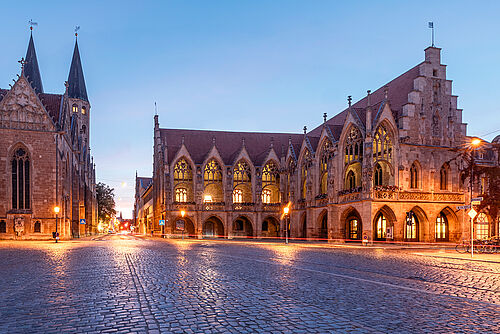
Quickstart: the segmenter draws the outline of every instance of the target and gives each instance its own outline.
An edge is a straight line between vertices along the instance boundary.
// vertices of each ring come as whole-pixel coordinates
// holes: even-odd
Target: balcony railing
[[[387,189],[383,190],[375,189],[373,193],[373,199],[390,200],[409,200],[418,201],[441,202],[459,202],[461,203],[465,201],[464,193],[439,193],[416,191],[409,191],[389,190]]]
[[[329,203],[328,196],[327,194],[320,194],[315,197],[316,205],[317,206],[325,206]]]
[[[255,203],[233,203],[232,207],[234,211],[254,211],[255,207]]]
[[[208,211],[224,211],[225,203],[226,202],[206,202],[204,203],[203,204],[203,210]]]
[[[196,202],[173,202],[172,205],[172,209],[175,210],[179,210],[186,209],[191,211],[195,209]]]
[[[281,203],[263,203],[262,207],[263,211],[270,212],[280,212],[281,207]]]

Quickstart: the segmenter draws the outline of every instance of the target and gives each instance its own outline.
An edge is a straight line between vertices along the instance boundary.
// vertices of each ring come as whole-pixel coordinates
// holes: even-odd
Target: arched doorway
[[[271,238],[280,236],[279,235],[279,223],[277,219],[273,217],[267,217],[262,223],[262,227],[261,232],[263,237],[267,237]]]
[[[387,236],[387,219],[382,212],[377,215],[375,222],[375,238],[373,239],[380,241],[385,241]]]
[[[375,216],[375,219],[373,223],[374,240],[379,241],[393,240],[395,236],[394,225],[396,218],[394,213],[391,208],[386,205],[384,205],[378,212]],[[401,234],[401,238],[403,237]]]
[[[203,237],[216,237],[223,238],[224,236],[224,226],[222,222],[219,218],[215,216],[211,216],[211,217],[207,219],[203,225],[203,227],[202,231]]]
[[[239,216],[233,223],[233,228],[232,232],[233,236],[240,237],[253,237],[253,228],[252,224],[248,218],[244,216]]]
[[[328,212],[325,210],[323,214],[321,216],[320,221],[319,238],[325,240],[329,239],[328,238]]]
[[[195,237],[195,231],[194,224],[190,218],[186,217],[182,218],[180,216],[175,219],[173,226],[173,233],[176,235],[184,235],[184,237]],[[184,223],[184,230],[180,229],[182,228],[182,223]]]
[[[362,232],[362,226],[361,221],[358,216],[354,215],[350,215],[347,219],[346,224],[346,239],[351,240],[361,240]]]
[[[406,241],[412,242],[416,242],[419,241],[419,221],[416,213],[410,210],[407,214],[405,222],[405,237]]]

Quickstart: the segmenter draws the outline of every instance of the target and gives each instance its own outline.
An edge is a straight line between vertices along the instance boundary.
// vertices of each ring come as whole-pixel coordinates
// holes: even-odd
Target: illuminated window
[[[419,171],[417,166],[416,163],[413,163],[410,169],[410,188],[415,189],[419,188],[418,187]]]
[[[435,229],[435,237],[436,241],[448,241],[448,223],[445,215],[441,212],[438,216],[436,220]]]
[[[444,165],[441,167],[440,174],[440,188],[441,190],[445,190],[447,189],[448,181],[448,169],[446,165]]]
[[[187,202],[187,189],[183,188],[178,188],[176,189],[175,190],[175,201],[178,202]]]
[[[380,213],[376,221],[376,239],[379,240],[385,240],[386,236],[387,221],[385,217],[382,213]]]
[[[306,198],[307,188],[307,182],[308,170],[310,166],[311,162],[311,156],[310,151],[306,149],[302,159],[301,176],[301,192],[300,190],[301,195],[301,199],[305,199]]]
[[[360,227],[359,220],[356,218],[350,218],[348,222],[348,238],[351,239],[356,240],[361,239]]]
[[[279,202],[279,189],[280,177],[279,170],[277,166],[273,161],[269,161],[264,167],[262,171],[262,203],[274,203]]]
[[[235,189],[233,192],[233,203],[242,203],[243,201],[243,194],[242,190],[238,189]]]
[[[392,161],[392,143],[388,132],[384,126],[380,125],[375,133],[373,141],[373,157],[374,161],[383,160],[390,162]]]
[[[262,192],[262,201],[264,204],[268,204],[271,203],[271,190],[267,189],[264,189]]]
[[[174,182],[192,181],[192,170],[190,165],[185,159],[181,159],[175,164],[174,169]]]
[[[11,165],[12,191],[12,209],[30,209],[30,161],[27,153],[24,149],[20,148],[15,151],[15,152],[12,158]]]
[[[287,199],[290,199],[291,195],[291,187],[292,177],[295,171],[295,163],[293,159],[290,159],[288,163],[287,174],[287,195],[288,193]]]
[[[381,166],[377,163],[375,167],[374,179],[375,185],[375,186],[379,186],[383,185],[383,171]]]
[[[361,132],[355,127],[351,127],[350,131],[346,139],[345,146],[345,164],[347,165],[353,162],[361,162],[363,155],[363,138]]]
[[[352,189],[356,188],[356,178],[355,173],[351,170],[350,170],[347,175],[346,180],[346,189],[352,190]]]
[[[205,185],[216,182],[222,182],[222,174],[221,169],[219,165],[215,160],[210,160],[205,167],[204,174],[204,179]]]
[[[406,225],[406,239],[409,241],[417,241],[418,239],[418,221],[416,216],[414,212],[410,212],[408,218],[407,216]]]
[[[73,113],[77,113],[78,111],[78,106],[77,105],[73,105],[72,108]]]
[[[330,141],[331,140],[325,140],[324,144],[323,144],[321,157],[320,162],[320,193],[323,194],[327,194],[328,188],[328,162],[330,159],[332,155],[332,145]]]
[[[488,217],[482,212],[477,215],[474,225],[474,231],[475,239],[487,239],[489,235],[489,224]]]
[[[86,114],[86,107],[82,107],[81,109],[81,113],[84,114]]]

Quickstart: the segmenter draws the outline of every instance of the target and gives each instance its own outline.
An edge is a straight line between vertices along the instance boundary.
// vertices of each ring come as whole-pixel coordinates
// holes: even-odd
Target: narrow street
[[[2,320],[0,327],[1,333],[108,333],[147,333],[164,332],[195,333],[226,332],[240,333],[271,332],[399,333],[496,332],[500,325],[500,264],[418,256],[407,250],[308,248],[292,245],[247,242],[243,243],[196,240],[149,240],[133,236],[113,235],[85,241],[40,242],[0,242],[0,260],[2,288],[0,294]]]

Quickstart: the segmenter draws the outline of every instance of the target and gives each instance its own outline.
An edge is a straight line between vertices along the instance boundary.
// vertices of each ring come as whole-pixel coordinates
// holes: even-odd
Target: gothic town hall
[[[76,40],[68,79],[64,86],[61,79],[62,94],[44,93],[41,74],[38,64],[33,37],[31,34],[26,55],[21,61],[21,72],[10,89],[0,89],[0,239],[37,239],[52,238],[52,233],[57,230],[61,238],[78,237],[95,232],[97,224],[97,206],[95,188],[95,167],[90,152],[89,128],[91,111],[85,83],[78,45]]]
[[[441,48],[427,47],[423,61],[355,103],[348,99],[348,107],[330,119],[324,114],[324,122],[310,131],[304,128],[304,133],[256,133],[171,129],[161,127],[158,115],[154,121],[154,156],[152,180],[137,177],[135,219],[140,231],[157,234],[178,235],[184,225],[184,233],[196,237],[248,237],[267,238],[283,237],[287,220],[291,237],[308,239],[427,242],[457,241],[469,233],[469,216],[456,208],[469,202],[467,175],[462,174],[456,149],[471,140],[466,135],[466,125],[462,121],[462,110],[457,107],[457,96],[452,94],[452,81],[447,78],[445,65],[441,64]],[[488,221],[488,217],[481,213],[476,222],[476,238],[497,234],[498,225]],[[289,216],[284,216],[283,207],[289,206]]]

